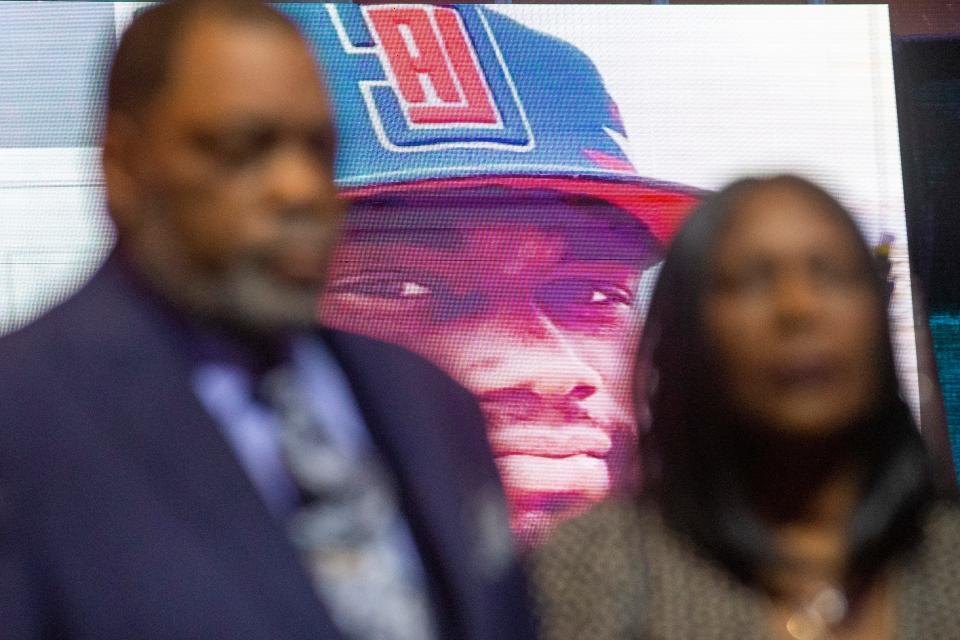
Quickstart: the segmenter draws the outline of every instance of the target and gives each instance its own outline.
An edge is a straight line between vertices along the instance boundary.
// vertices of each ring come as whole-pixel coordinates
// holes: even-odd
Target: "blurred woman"
[[[886,310],[888,287],[850,216],[834,198],[802,178],[780,176],[738,181],[701,203],[672,243],[658,281],[637,360],[636,390],[641,424],[645,491],[636,501],[610,502],[562,526],[537,555],[534,569],[545,639],[825,639],[960,638],[960,514],[938,498],[923,442],[898,387]]]

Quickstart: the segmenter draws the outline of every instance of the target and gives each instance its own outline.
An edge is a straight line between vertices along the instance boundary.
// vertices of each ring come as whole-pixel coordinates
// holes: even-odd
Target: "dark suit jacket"
[[[94,640],[209,638],[264,640],[337,638],[280,524],[271,516],[218,428],[194,396],[189,379],[193,361],[176,321],[142,290],[119,261],[113,258],[80,293],[26,329],[0,340],[0,639],[79,638]],[[532,637],[525,588],[515,557],[503,547],[502,496],[476,403],[468,393],[428,363],[397,348],[354,335],[325,330],[324,337],[346,371],[365,418],[398,478],[404,507],[434,587],[446,639],[491,640]]]

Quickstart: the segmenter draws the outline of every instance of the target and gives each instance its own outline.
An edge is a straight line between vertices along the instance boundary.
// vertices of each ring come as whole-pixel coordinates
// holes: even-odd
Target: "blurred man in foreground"
[[[333,182],[336,134],[314,58],[291,22],[263,4],[235,0],[169,3],[141,14],[123,36],[111,72],[103,161],[109,208],[118,229],[118,249],[87,287],[65,304],[0,344],[0,633],[3,638],[163,639],[178,638],[284,639],[295,638],[489,639],[530,637],[524,590],[512,549],[505,509],[478,408],[470,395],[425,362],[393,347],[341,332],[314,329],[315,306],[342,211]]]

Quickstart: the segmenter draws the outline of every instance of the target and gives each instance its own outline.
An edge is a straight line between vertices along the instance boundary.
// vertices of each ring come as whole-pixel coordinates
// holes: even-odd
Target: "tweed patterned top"
[[[532,572],[541,621],[541,640],[746,640],[767,638],[769,633],[769,605],[763,595],[737,581],[718,565],[700,555],[692,544],[667,528],[657,513],[626,501],[612,501],[560,526],[550,540],[534,554]],[[896,640],[960,640],[960,510],[940,505],[932,511],[925,528],[925,540],[919,550],[892,571],[896,594]]]

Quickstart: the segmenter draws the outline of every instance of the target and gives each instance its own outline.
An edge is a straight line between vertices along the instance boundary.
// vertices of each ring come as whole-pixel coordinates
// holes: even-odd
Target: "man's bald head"
[[[284,30],[299,37],[299,30],[287,17],[265,3],[254,0],[171,0],[148,8],[138,13],[121,38],[112,64],[109,81],[108,112],[120,112],[136,117],[155,100],[167,84],[177,49],[189,27],[201,20],[220,20]]]

